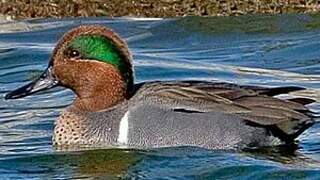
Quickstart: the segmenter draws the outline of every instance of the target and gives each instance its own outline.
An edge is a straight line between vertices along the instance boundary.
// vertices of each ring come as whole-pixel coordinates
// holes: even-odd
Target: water
[[[239,152],[231,151],[211,151],[203,149],[187,147],[155,149],[146,151],[111,149],[83,149],[76,151],[56,150],[51,144],[51,138],[54,121],[62,110],[71,103],[74,97],[70,91],[62,88],[56,88],[46,92],[21,99],[6,101],[2,98],[5,93],[24,84],[40,74],[47,65],[50,54],[58,38],[69,29],[80,24],[101,24],[111,27],[127,40],[134,57],[136,81],[181,79],[212,80],[220,80],[242,84],[273,86],[294,85],[306,87],[306,91],[295,93],[295,96],[310,97],[320,102],[320,20],[319,16],[299,15],[288,15],[284,16],[251,16],[231,18],[225,17],[211,18],[188,17],[177,19],[145,19],[123,18],[112,19],[106,18],[76,19],[37,19],[26,21],[0,24],[0,179],[37,178],[41,179],[90,178],[100,177],[104,178],[171,179],[207,179],[262,179],[266,178],[275,179],[287,178],[292,179],[320,179],[320,124],[317,123],[300,137],[296,147],[271,147]],[[320,112],[320,103],[315,103],[309,106],[314,112]]]

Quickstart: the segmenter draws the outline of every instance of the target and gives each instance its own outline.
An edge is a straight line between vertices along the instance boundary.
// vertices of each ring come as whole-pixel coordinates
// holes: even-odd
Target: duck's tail
[[[260,95],[259,97],[244,97],[235,101],[246,106],[251,108],[253,112],[245,117],[247,119],[252,123],[256,125],[265,127],[273,136],[277,137],[281,140],[286,143],[291,143],[303,132],[315,123],[316,114],[309,109],[305,106],[316,101],[309,98],[302,98],[280,99],[272,97],[281,94],[285,94],[293,91],[304,90],[304,88],[298,87],[284,87],[272,88],[250,87]]]

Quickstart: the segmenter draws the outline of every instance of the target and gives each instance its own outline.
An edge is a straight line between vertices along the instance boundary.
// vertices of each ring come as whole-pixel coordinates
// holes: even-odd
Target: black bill
[[[37,79],[26,85],[6,94],[5,99],[15,99],[24,97],[40,91],[48,89],[53,87],[57,85],[58,83],[58,82],[54,77],[52,73],[52,66],[49,66],[43,74]]]

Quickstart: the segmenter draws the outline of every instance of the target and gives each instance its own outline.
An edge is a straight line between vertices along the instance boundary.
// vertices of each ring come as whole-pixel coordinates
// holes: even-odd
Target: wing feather
[[[301,130],[313,124],[312,116],[308,115],[311,111],[304,105],[315,101],[307,98],[279,99],[272,96],[276,95],[304,89],[299,87],[289,87],[269,88],[254,86],[241,86],[229,83],[215,82],[191,81],[171,81],[169,82],[155,82],[139,85],[135,97],[143,101],[148,104],[153,105],[183,113],[192,113],[197,112],[201,113],[212,112],[217,112],[235,115],[251,124],[258,126],[268,127],[279,136],[287,136],[281,138],[287,141],[290,134],[290,140],[292,140],[302,132]]]

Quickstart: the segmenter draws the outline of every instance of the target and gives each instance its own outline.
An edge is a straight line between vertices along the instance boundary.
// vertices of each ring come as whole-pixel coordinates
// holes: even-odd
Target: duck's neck
[[[106,76],[101,76],[97,78],[93,81],[86,81],[85,86],[81,85],[76,91],[77,97],[73,104],[74,108],[82,112],[94,112],[103,110],[114,106],[126,100],[128,94],[126,85],[121,75],[116,71],[110,70],[104,74]]]

